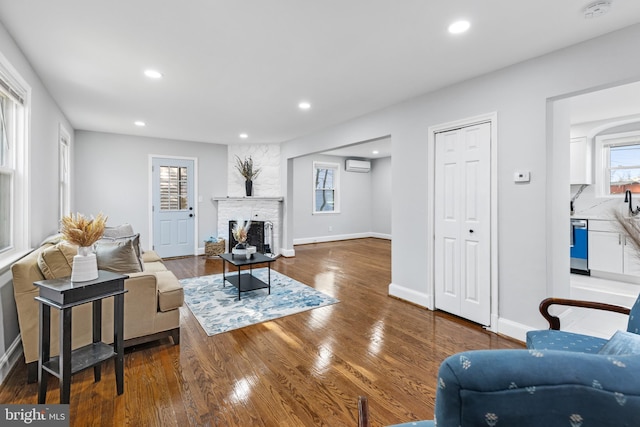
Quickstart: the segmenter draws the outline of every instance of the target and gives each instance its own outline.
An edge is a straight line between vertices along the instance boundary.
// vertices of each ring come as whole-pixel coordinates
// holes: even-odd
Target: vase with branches
[[[253,180],[261,173],[261,168],[255,167],[251,156],[247,157],[243,159],[236,155],[235,157],[236,161],[235,167],[244,178],[245,180],[245,184],[246,196],[252,196],[253,192]]]
[[[74,245],[78,245],[78,254],[74,256],[72,269],[71,282],[80,282],[92,280],[98,278],[97,259],[92,247],[103,235],[106,224],[107,217],[101,214],[94,218],[86,217],[78,212],[76,215],[70,214],[62,218],[61,223],[61,232],[65,240]]]

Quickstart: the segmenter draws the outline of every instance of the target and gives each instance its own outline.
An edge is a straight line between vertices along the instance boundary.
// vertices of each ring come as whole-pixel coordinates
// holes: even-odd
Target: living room
[[[569,146],[557,142],[570,140],[565,101],[575,95],[637,81],[640,77],[640,58],[633,54],[640,36],[636,7],[628,2],[615,2],[610,16],[621,12],[628,21],[616,21],[617,28],[604,27],[560,47],[523,54],[522,59],[486,70],[461,81],[452,80],[427,92],[411,92],[384,106],[287,138],[248,145],[279,144],[281,195],[284,199],[284,227],[281,239],[282,250],[295,252],[295,204],[288,201],[294,190],[295,159],[348,145],[390,136],[392,143],[390,206],[391,266],[388,294],[422,307],[435,308],[433,271],[434,247],[430,243],[435,233],[433,224],[432,149],[433,128],[463,120],[496,113],[491,190],[492,210],[490,331],[522,341],[527,331],[547,327],[536,306],[547,296],[570,296],[567,223],[570,215],[567,207]],[[200,242],[214,231],[215,207],[210,197],[228,195],[242,184],[228,179],[234,175],[232,164],[235,152],[242,155],[244,148],[219,140],[204,142],[168,133],[163,137],[148,136],[137,129],[128,134],[107,128],[85,129],[74,125],[35,68],[36,59],[27,57],[17,34],[12,33],[13,22],[4,22],[0,36],[0,51],[10,65],[31,88],[30,144],[28,156],[29,187],[23,249],[34,247],[58,228],[58,141],[60,125],[70,133],[73,156],[72,175],[75,185],[71,200],[72,210],[89,213],[105,212],[113,223],[133,222],[149,243],[148,155],[196,156],[199,160],[199,193],[204,198],[198,209],[198,238]],[[7,360],[3,369],[12,366],[14,343],[19,334],[10,290],[7,264],[1,271],[3,326],[2,353]],[[530,171],[530,182],[514,183],[514,172]],[[116,181],[104,179],[104,175],[120,175]],[[521,6],[523,15],[527,16],[531,6]],[[10,3],[0,4],[0,17],[4,8]],[[582,25],[605,25],[594,21]]]

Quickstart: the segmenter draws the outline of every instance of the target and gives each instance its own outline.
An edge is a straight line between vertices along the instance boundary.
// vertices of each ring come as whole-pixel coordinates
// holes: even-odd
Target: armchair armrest
[[[549,308],[553,305],[558,305],[579,307],[609,311],[628,315],[630,313],[630,309],[626,307],[589,301],[557,298],[546,298],[540,303],[539,310],[543,317],[548,321],[550,329],[556,330],[560,330],[560,319],[556,316],[551,315],[549,312]]]

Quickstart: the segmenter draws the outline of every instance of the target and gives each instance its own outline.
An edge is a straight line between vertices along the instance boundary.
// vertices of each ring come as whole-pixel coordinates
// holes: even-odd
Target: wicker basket
[[[205,242],[205,255],[208,256],[214,256],[222,254],[225,252],[225,240],[221,240],[217,242]]]

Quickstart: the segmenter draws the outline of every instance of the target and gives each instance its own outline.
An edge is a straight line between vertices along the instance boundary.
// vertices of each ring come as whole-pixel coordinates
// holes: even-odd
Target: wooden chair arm
[[[358,427],[370,427],[369,417],[368,400],[366,396],[359,396],[358,401]]]
[[[589,301],[555,298],[546,298],[540,303],[539,310],[543,317],[548,321],[550,329],[560,330],[560,319],[556,316],[551,315],[548,310],[551,305],[559,305],[579,307],[609,311],[628,315],[630,312],[630,308],[614,305]]]

